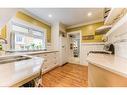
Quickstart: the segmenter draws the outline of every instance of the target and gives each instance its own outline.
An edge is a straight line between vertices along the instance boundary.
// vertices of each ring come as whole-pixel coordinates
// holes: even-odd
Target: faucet
[[[5,44],[7,44],[7,40],[1,37],[0,36],[0,40],[3,40]]]

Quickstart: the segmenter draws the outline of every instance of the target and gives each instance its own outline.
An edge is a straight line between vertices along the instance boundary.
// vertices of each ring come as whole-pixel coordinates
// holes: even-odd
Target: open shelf
[[[104,23],[104,25],[110,25],[118,15],[122,12],[124,8],[112,8],[109,13],[107,18],[106,19]]]
[[[127,18],[127,14],[125,15],[110,29],[111,30],[107,32],[106,36],[109,36],[111,33],[119,31],[123,31],[125,29],[126,31]],[[123,33],[124,32],[120,32],[120,34],[119,35]]]

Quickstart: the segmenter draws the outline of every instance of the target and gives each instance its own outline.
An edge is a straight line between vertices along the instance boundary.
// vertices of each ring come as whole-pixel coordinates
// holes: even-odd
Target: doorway
[[[68,40],[68,52],[69,54],[68,57],[69,55],[68,60],[70,63],[80,64],[80,50],[81,44],[80,46],[81,42],[81,31],[73,31],[75,32],[70,32],[67,34]]]

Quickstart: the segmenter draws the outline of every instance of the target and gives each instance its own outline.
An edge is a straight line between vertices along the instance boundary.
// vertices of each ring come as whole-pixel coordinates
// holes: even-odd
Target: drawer
[[[47,60],[43,62],[45,63],[43,64],[47,64],[48,66],[53,64],[58,62],[56,61],[58,60]]]
[[[41,54],[37,54],[35,55],[31,55],[37,57],[42,57],[42,55]]]
[[[55,52],[51,53],[46,53],[50,56],[57,56],[57,53]]]
[[[48,68],[47,64],[43,64],[42,69],[43,70]]]
[[[58,63],[57,60],[49,60],[44,62],[45,66],[51,67]]]
[[[44,58],[44,62],[49,65],[52,64],[57,63],[57,61],[59,57],[58,58],[58,53],[57,52],[53,52],[51,53],[46,53],[34,55],[32,56],[43,57]]]

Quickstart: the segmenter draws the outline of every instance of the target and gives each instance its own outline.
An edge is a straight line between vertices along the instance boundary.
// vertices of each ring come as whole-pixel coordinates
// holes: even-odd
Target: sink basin
[[[1,57],[0,60],[0,64],[4,64],[14,62],[26,60],[31,59],[31,57],[23,56],[11,56],[7,57]]]

